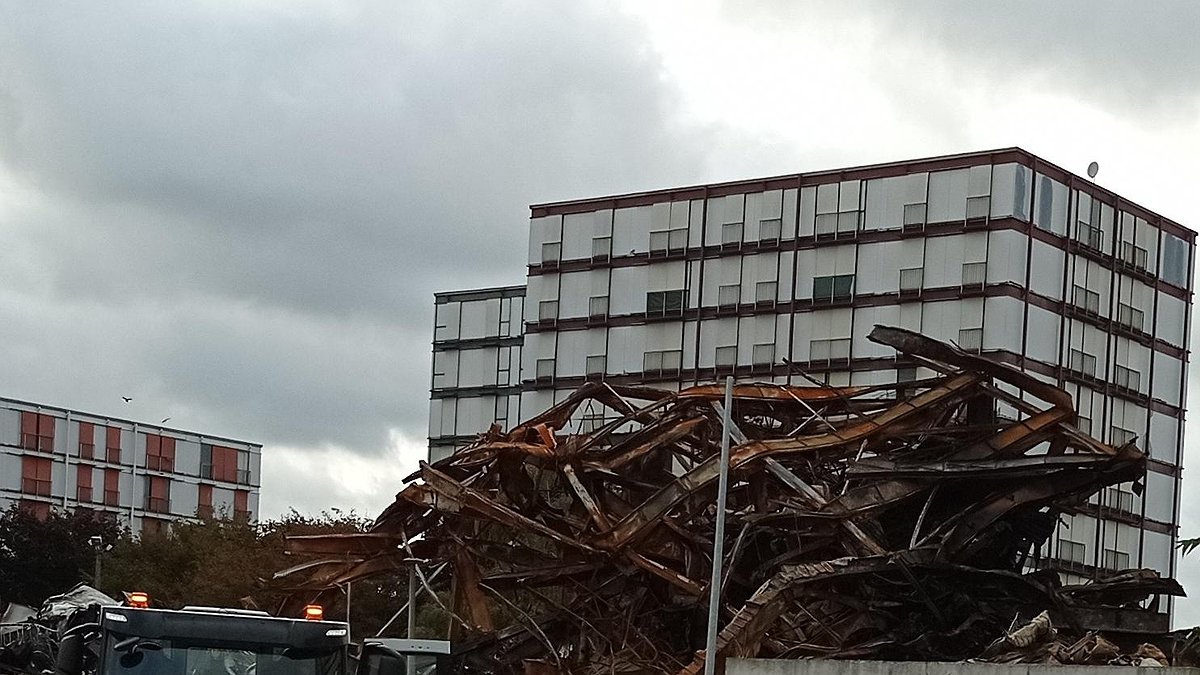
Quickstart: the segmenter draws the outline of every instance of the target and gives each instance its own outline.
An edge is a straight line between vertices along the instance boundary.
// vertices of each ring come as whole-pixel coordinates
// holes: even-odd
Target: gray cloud
[[[0,194],[0,229],[16,244],[0,248],[0,337],[13,357],[0,364],[6,395],[173,423],[288,447],[288,453],[335,447],[382,459],[396,428],[409,440],[425,437],[432,292],[522,279],[529,202],[697,180],[702,157],[692,133],[672,122],[677,100],[637,24],[598,3],[359,3],[355,4],[61,3],[17,2],[0,9],[0,165],[12,190]],[[137,392],[137,410],[115,404],[128,392]]]
[[[1124,114],[1153,115],[1171,121],[1191,124],[1200,100],[1200,49],[1193,38],[1194,26],[1200,23],[1200,5],[1184,0],[1147,3],[1077,0],[1050,3],[1028,0],[994,3],[974,3],[951,0],[919,0],[901,3],[878,0],[848,4],[834,1],[794,3],[771,0],[752,0],[747,3],[724,3],[723,14],[730,22],[749,23],[766,30],[820,29],[839,33],[868,51],[872,65],[886,70],[899,57],[908,70],[888,83],[919,108],[926,65],[933,70],[949,65],[959,70],[961,88],[980,88],[1004,95],[996,86],[1002,83],[1010,92],[1031,91],[1059,92]],[[906,60],[913,52],[924,56],[928,62]]]

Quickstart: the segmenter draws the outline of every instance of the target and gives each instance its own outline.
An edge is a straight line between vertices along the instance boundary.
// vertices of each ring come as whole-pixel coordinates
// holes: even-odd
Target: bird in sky
[[[171,419],[171,417],[167,417],[162,420],[161,420],[160,424],[164,424]]]
[[[133,400],[132,397],[125,396],[121,396],[124,401],[124,402],[129,403]]]

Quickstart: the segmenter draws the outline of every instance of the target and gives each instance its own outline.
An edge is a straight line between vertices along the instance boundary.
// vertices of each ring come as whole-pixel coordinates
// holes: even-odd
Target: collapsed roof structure
[[[1046,611],[1058,627],[1081,636],[1098,628],[1136,640],[1165,629],[1155,611],[1160,595],[1182,595],[1178,583],[1143,569],[1082,586],[1061,586],[1056,573],[1036,570],[1037,553],[1060,519],[1107,485],[1143,480],[1146,457],[1132,443],[1113,448],[1079,431],[1067,392],[1008,366],[903,329],[876,326],[869,339],[893,348],[938,374],[922,381],[863,387],[738,384],[733,391],[730,472],[717,661],[729,656],[818,657],[951,661],[979,657],[998,636]],[[284,582],[311,593],[416,563],[429,600],[447,605],[465,672],[599,672],[699,673],[702,669],[708,579],[712,568],[723,387],[707,384],[675,392],[589,383],[556,406],[507,432],[495,427],[471,446],[433,465],[425,463],[366,534],[292,537],[292,552],[327,556],[279,573]],[[452,578],[452,594],[443,602],[429,585],[435,570]],[[603,407],[611,421],[577,433],[580,417]],[[998,402],[1017,415],[998,416]]]

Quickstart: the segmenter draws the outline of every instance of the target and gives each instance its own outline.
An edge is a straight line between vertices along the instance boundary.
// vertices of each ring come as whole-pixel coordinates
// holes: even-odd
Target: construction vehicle
[[[127,593],[123,605],[85,585],[48,601],[42,611],[24,622],[4,624],[11,628],[0,636],[0,673],[43,675],[347,675],[430,675],[447,672],[448,641],[368,638],[353,655],[348,623],[326,620],[321,606],[306,605],[302,618],[275,617],[259,610],[188,606],[180,610],[151,608],[149,595],[139,592]]]
[[[272,675],[347,675],[350,669],[348,623],[324,620],[322,608],[314,605],[306,606],[304,618],[273,617],[264,611],[206,607],[186,607],[181,610],[151,609],[145,593],[130,593],[128,605],[99,607],[98,621],[78,623],[64,630],[60,639],[54,671],[56,675]]]

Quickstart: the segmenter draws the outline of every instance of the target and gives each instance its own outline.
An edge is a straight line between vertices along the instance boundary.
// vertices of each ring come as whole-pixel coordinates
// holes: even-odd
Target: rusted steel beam
[[[1090,621],[1113,630],[1155,625],[1145,609],[1182,590],[1173,581],[1135,572],[1086,587],[1059,587],[1049,571],[1025,572],[1062,514],[1074,512],[1105,486],[1143,478],[1146,456],[1132,445],[1115,449],[1074,428],[1075,411],[1067,392],[1025,373],[909,331],[878,326],[871,337],[939,374],[918,381],[863,387],[736,385],[730,412],[733,447],[721,587],[723,629],[714,660],[734,656],[873,658],[942,661],[979,657],[1014,620],[1047,611],[1062,634],[1079,634]],[[459,660],[464,673],[516,673],[553,667],[556,672],[697,672],[704,664],[694,623],[712,568],[722,388],[705,383],[676,393],[596,382],[585,385],[549,410],[507,431],[494,425],[469,447],[417,472],[366,535],[295,537],[288,545],[298,555],[324,557],[281,572],[279,582],[310,596],[333,584],[387,572],[419,558],[451,572],[454,629],[470,635]],[[1074,660],[1108,647],[1093,636],[1090,643],[1038,646]],[[602,409],[609,421],[596,428],[583,420]],[[440,601],[448,589],[421,584]],[[1017,419],[995,414],[1002,403]]]

